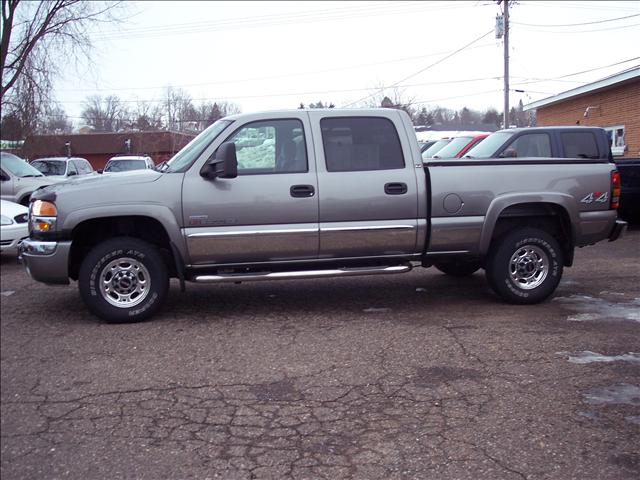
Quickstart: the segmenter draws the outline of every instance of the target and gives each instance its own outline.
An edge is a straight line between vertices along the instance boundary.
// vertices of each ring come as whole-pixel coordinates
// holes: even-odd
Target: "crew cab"
[[[572,266],[574,249],[606,239],[617,240],[627,225],[616,216],[620,179],[613,164],[602,158],[554,159],[535,158],[423,160],[410,119],[405,112],[392,109],[323,110],[315,109],[232,115],[215,122],[160,168],[73,180],[36,191],[30,205],[30,237],[21,244],[22,257],[29,274],[38,281],[53,284],[76,282],[88,310],[110,323],[143,320],[157,312],[166,298],[171,277],[178,278],[182,289],[187,282],[212,283],[403,273],[419,266],[434,266],[451,275],[470,275],[483,267],[490,287],[504,300],[525,305],[542,301],[554,293],[565,267]]]

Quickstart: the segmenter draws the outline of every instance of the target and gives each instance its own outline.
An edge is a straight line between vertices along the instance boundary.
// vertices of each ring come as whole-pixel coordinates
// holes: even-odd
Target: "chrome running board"
[[[404,265],[376,267],[344,268],[338,269],[314,270],[259,273],[240,273],[209,275],[198,275],[192,278],[192,281],[199,283],[210,283],[233,282],[276,280],[317,278],[364,275],[391,274],[409,272],[413,267],[409,264]]]

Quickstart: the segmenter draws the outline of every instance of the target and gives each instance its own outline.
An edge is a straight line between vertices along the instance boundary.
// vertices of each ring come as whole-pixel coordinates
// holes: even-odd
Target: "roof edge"
[[[624,71],[588,84],[572,89],[550,97],[533,102],[523,106],[523,110],[526,111],[558,103],[564,100],[600,90],[640,77],[640,66],[636,66]]]

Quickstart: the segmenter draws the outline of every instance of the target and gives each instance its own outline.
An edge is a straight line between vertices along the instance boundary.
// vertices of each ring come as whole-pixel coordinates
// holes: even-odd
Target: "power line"
[[[640,24],[631,24],[629,25],[625,25],[613,27],[598,29],[587,30],[571,31],[553,31],[543,30],[525,27],[523,30],[534,32],[538,32],[550,34],[572,34],[591,33],[607,31],[623,29],[624,28],[628,28],[640,26]]]
[[[579,23],[567,24],[532,24],[512,21],[511,23],[514,24],[527,26],[540,27],[568,27],[589,25],[596,24],[604,23],[626,19],[640,16],[640,14],[629,15],[610,19]]]
[[[439,64],[457,54],[488,35],[494,31],[493,29],[487,32],[474,40],[439,60],[428,66],[412,74],[386,88],[394,88],[398,86],[403,82],[422,73],[427,70]],[[361,102],[370,98],[375,95],[375,93],[362,98],[350,103],[344,106],[348,107]]]
[[[353,65],[328,69],[294,73],[251,78],[247,79],[239,79],[191,84],[171,85],[172,87],[179,88],[217,85],[233,84],[293,77],[296,76],[315,75],[325,73],[348,70],[358,69],[367,67],[413,60],[427,58],[442,55],[450,52],[439,52],[431,54],[393,59],[370,63]],[[164,88],[168,85],[159,85],[155,86],[135,87],[109,88],[81,89],[67,89],[57,90],[57,92],[77,92],[120,91],[151,90]],[[495,43],[488,43],[470,47],[469,50],[489,47],[493,47]]]
[[[335,8],[333,9],[298,12],[286,14],[276,14],[248,17],[244,17],[213,21],[205,21],[144,27],[123,32],[114,31],[96,35],[93,40],[144,38],[148,37],[199,33],[232,29],[262,28],[294,23],[311,23],[338,20],[385,15],[392,15],[417,11],[467,8],[468,4],[434,6],[430,3],[420,2],[408,2],[400,3],[392,2],[387,4]]]

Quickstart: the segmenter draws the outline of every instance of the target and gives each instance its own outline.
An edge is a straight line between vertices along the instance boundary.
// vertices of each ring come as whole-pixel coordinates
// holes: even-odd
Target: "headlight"
[[[54,231],[56,226],[57,216],[57,207],[51,202],[38,200],[30,204],[30,232],[35,233],[44,233]]]
[[[57,210],[56,206],[52,202],[37,200],[31,204],[31,216],[57,217]]]
[[[10,218],[4,215],[0,215],[0,224],[3,225],[11,225],[13,222],[14,221]]]

